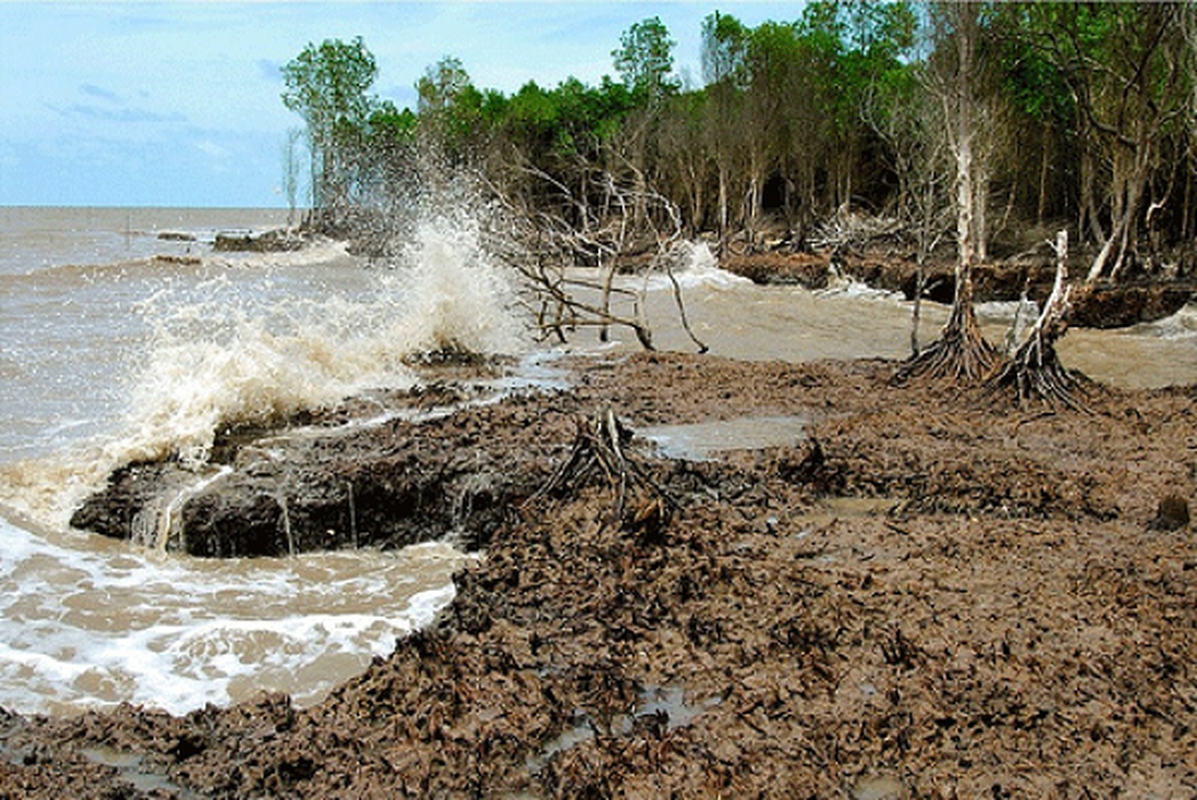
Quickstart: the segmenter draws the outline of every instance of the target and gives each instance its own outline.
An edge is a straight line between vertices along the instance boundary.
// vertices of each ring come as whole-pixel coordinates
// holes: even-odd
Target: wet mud
[[[892,362],[748,363],[688,355],[642,354],[573,361],[573,388],[457,407],[411,426],[406,439],[455,441],[498,472],[513,464],[542,490],[510,492],[480,545],[486,557],[454,576],[458,595],[432,628],[396,642],[396,649],[314,708],[300,709],[278,694],[230,708],[205,707],[181,717],[130,705],[65,719],[0,714],[0,795],[25,797],[609,797],[993,797],[1192,796],[1197,790],[1197,549],[1188,513],[1197,477],[1197,387],[1125,392],[1085,384],[1086,412],[1015,407],[1006,399],[949,386],[891,387]],[[750,449],[661,454],[644,436],[611,442],[643,478],[631,481],[607,468],[563,472],[589,421],[609,408],[628,431],[753,418],[808,421]]]

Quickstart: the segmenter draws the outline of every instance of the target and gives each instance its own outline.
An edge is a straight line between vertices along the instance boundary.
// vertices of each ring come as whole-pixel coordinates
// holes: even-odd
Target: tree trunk
[[[977,254],[977,219],[978,195],[975,177],[986,173],[974,163],[975,106],[969,74],[973,66],[976,10],[962,5],[951,6],[956,22],[956,38],[959,51],[959,66],[955,74],[955,96],[944,100],[952,112],[955,137],[952,143],[956,160],[957,264],[955,272],[955,293],[952,311],[939,340],[905,363],[894,377],[895,383],[903,384],[916,377],[945,378],[960,381],[975,381],[983,379],[990,373],[997,360],[997,352],[981,335],[973,307],[972,265]]]
[[[1150,169],[1148,161],[1149,144],[1141,141],[1128,158],[1115,159],[1115,176],[1113,194],[1115,214],[1110,235],[1106,240],[1090,268],[1087,279],[1091,283],[1103,275],[1113,256],[1117,252],[1109,271],[1111,278],[1115,278],[1122,267],[1133,237],[1135,221],[1139,213]]]
[[[729,218],[728,177],[726,167],[721,166],[719,170],[718,190],[719,198],[719,250],[721,255],[726,249],[729,225]]]
[[[1076,395],[1078,382],[1061,364],[1053,345],[1067,332],[1068,322],[1070,286],[1066,285],[1067,269],[1068,235],[1066,229],[1058,233],[1056,245],[1057,267],[1053,290],[1036,323],[1031,329],[1027,337],[1000,369],[987,382],[987,388],[992,392],[1013,389],[1018,405],[1024,406],[1032,399],[1038,398],[1052,405],[1058,402],[1078,410],[1084,410]]]
[[[975,173],[973,184],[973,232],[972,237],[974,253],[974,263],[984,262],[988,258],[987,243],[988,217],[989,171],[983,159],[973,158],[973,166]]]
[[[1047,195],[1047,181],[1049,160],[1048,155],[1048,149],[1045,140],[1041,149],[1041,165],[1039,179],[1037,211],[1037,225],[1043,225],[1046,211]],[[1046,140],[1046,134],[1042,137]]]
[[[1190,238],[1190,233],[1192,229],[1191,220],[1192,209],[1191,205],[1191,201],[1193,181],[1191,176],[1192,164],[1190,159],[1186,158],[1189,169],[1184,170],[1185,182],[1181,218],[1181,231],[1180,236],[1182,240],[1186,240]]]

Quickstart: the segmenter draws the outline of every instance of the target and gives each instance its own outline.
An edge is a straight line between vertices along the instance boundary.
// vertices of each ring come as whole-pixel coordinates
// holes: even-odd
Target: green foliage
[[[678,81],[670,76],[673,68],[672,52],[677,43],[670,37],[667,28],[658,17],[653,17],[634,24],[621,35],[621,46],[611,52],[616,70],[622,78],[626,87],[651,102],[655,102],[665,95],[676,91],[679,86]]]
[[[720,85],[742,89],[746,74],[744,62],[750,30],[734,17],[716,11],[704,19],[702,30],[702,75],[708,85]]]
[[[367,93],[377,74],[377,63],[360,36],[347,43],[339,40],[327,40],[318,46],[309,43],[300,55],[281,69],[286,90],[281,94],[284,105],[301,116],[306,124],[311,162],[311,180],[313,207],[323,210],[345,198],[348,184],[353,179],[345,173],[353,159],[346,151],[360,142],[377,101]]]
[[[381,146],[388,146],[411,143],[414,139],[420,118],[408,108],[400,110],[390,101],[382,101],[370,116],[367,127],[373,140]]]
[[[467,89],[472,88],[469,76],[464,68],[460,59],[450,56],[446,56],[434,65],[428,67],[424,76],[419,79],[416,85],[420,115],[436,114],[450,109]]]
[[[286,89],[282,95],[283,104],[303,118],[314,141],[327,142],[337,124],[360,125],[370,116],[375,102],[367,92],[377,76],[376,61],[359,36],[347,43],[339,40],[325,40],[321,45],[308,44],[300,55],[283,67],[282,74]]]
[[[627,186],[647,182],[684,208],[688,225],[753,228],[767,214],[800,228],[848,203],[908,215],[916,184],[934,187],[927,202],[943,203],[954,176],[942,150],[944,85],[958,75],[956,15],[951,4],[815,0],[795,11],[796,17],[750,25],[717,10],[704,19],[701,31],[702,87],[683,91],[673,71],[675,42],[657,16],[625,29],[612,55],[615,73],[592,85],[570,77],[553,88],[530,81],[511,94],[475,86],[459,58],[444,56],[417,80],[418,108],[401,110],[368,94],[378,68],[361,38],[311,45],[284,69],[284,103],[306,121],[316,199],[367,195],[387,176],[404,174],[402,161],[431,146],[455,164],[467,161],[487,171],[490,184],[567,219],[569,204],[602,203],[597,187],[610,178]],[[1197,14],[1184,4],[983,3],[970,7],[977,59],[986,70],[969,74],[970,90],[986,108],[988,181],[1012,215],[1076,214],[1081,205],[1095,234],[1132,203],[1154,203],[1155,220],[1197,232],[1194,162],[1194,38]],[[929,169],[943,172],[925,181],[914,173]],[[927,220],[937,216],[931,207],[918,212]]]

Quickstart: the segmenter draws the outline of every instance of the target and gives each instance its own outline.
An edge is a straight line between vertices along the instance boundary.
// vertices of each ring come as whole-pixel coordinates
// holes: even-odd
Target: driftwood
[[[1069,297],[1071,288],[1067,283],[1068,231],[1060,231],[1054,246],[1057,257],[1057,269],[1052,292],[1038,319],[1024,340],[986,382],[989,390],[996,391],[1013,388],[1017,402],[1023,406],[1036,397],[1053,405],[1058,402],[1077,410],[1083,410],[1084,406],[1077,397],[1079,385],[1075,377],[1061,363],[1053,345],[1067,332],[1070,308]]]
[[[611,325],[625,326],[632,331],[643,348],[650,351],[655,350],[651,330],[641,315],[641,299],[636,293],[616,287],[608,287],[604,292],[609,301],[599,305],[580,300],[575,293],[577,289],[604,290],[603,286],[587,281],[569,278],[560,267],[547,265],[543,257],[534,265],[521,265],[517,267],[526,284],[537,298],[538,304],[535,314],[536,323],[544,336],[552,336],[562,343],[568,341],[565,331],[585,327],[598,327],[604,332]],[[611,294],[620,294],[633,298],[634,316],[623,316],[610,312],[609,298]]]

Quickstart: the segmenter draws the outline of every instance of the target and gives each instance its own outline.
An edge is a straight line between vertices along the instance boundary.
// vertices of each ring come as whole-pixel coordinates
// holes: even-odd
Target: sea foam
[[[477,226],[454,219],[437,219],[418,225],[413,239],[392,267],[369,272],[359,267],[349,286],[296,286],[295,265],[226,271],[210,281],[163,289],[140,306],[153,334],[148,356],[132,382],[130,409],[119,447],[121,460],[156,458],[174,455],[197,465],[205,460],[220,426],[241,422],[257,423],[284,417],[302,409],[323,406],[370,388],[404,388],[415,383],[408,361],[422,353],[447,349],[482,354],[514,353],[520,349],[524,333],[514,293],[504,267],[485,252]]]
[[[209,702],[225,704],[268,690],[289,692],[301,706],[319,701],[331,687],[366,668],[372,657],[389,654],[397,638],[427,624],[455,594],[449,575],[469,559],[445,544],[420,545],[395,553],[372,552],[312,554],[293,558],[203,562],[76,534],[26,530],[0,519],[0,706],[24,712],[64,712],[120,702],[142,703],[180,714]]]

